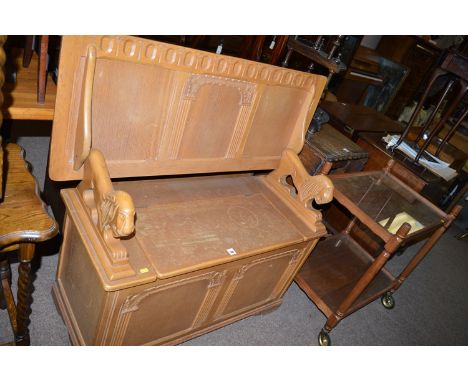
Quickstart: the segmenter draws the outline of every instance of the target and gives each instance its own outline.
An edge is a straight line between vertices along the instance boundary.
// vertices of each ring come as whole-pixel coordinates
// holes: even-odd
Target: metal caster
[[[319,333],[318,338],[319,347],[320,346],[330,346],[331,344],[331,342],[329,334],[323,330]]]
[[[382,305],[387,309],[393,309],[395,305],[395,302],[393,296],[390,294],[388,293],[384,295],[381,298]]]

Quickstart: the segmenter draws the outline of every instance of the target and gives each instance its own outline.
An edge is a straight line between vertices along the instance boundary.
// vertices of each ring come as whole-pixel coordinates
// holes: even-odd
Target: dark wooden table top
[[[360,105],[355,105],[337,102],[323,101],[319,104],[330,116],[330,123],[334,126],[341,128],[353,135],[360,132],[401,133],[405,128],[399,123],[382,114],[371,108]]]
[[[5,184],[4,197],[0,206],[0,250],[9,245],[21,242],[41,242],[53,237],[58,233],[58,227],[56,222],[52,219],[48,213],[45,205],[39,197],[39,190],[34,178],[28,170],[27,165],[23,158],[23,151],[21,147],[16,144],[7,144],[5,151],[5,160],[7,163],[6,180]]]

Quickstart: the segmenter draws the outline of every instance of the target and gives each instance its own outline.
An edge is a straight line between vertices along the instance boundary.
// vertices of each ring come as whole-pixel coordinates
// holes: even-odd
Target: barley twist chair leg
[[[17,315],[17,329],[15,335],[15,340],[16,344],[26,346],[30,344],[28,324],[29,324],[30,307],[31,299],[31,281],[30,277],[31,267],[31,261],[34,255],[35,244],[30,243],[22,243],[20,246],[20,264],[18,270],[18,276]]]
[[[12,329],[15,334],[17,329],[16,311],[16,307],[11,289],[11,273],[10,266],[7,259],[3,258],[0,262],[0,275],[1,285],[0,289],[2,293],[3,302],[8,313]]]

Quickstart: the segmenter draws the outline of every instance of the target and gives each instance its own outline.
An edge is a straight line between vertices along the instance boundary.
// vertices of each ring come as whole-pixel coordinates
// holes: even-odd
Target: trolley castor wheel
[[[319,333],[318,338],[319,347],[320,346],[330,346],[331,344],[331,340],[329,334],[323,330]]]
[[[382,305],[387,309],[393,309],[395,305],[395,302],[393,296],[390,294],[388,293],[384,295],[381,298]]]

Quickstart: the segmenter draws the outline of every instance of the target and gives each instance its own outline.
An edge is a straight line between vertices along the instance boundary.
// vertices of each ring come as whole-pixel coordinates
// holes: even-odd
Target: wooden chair
[[[9,317],[14,334],[14,341],[7,344],[16,345],[30,345],[28,326],[31,296],[30,281],[31,261],[34,255],[35,243],[44,241],[51,238],[57,234],[58,230],[57,224],[48,214],[45,207],[38,194],[38,188],[35,180],[28,170],[27,165],[23,158],[23,150],[17,144],[8,144],[5,148],[5,155],[2,159],[4,163],[0,168],[2,169],[3,193],[0,205],[0,278],[1,282],[0,295],[0,305],[8,310]],[[15,304],[11,288],[11,272],[8,260],[13,250],[19,249],[18,285],[17,300]],[[0,64],[3,65],[5,61],[5,52],[0,48]],[[0,70],[0,88],[3,84],[3,72]],[[6,38],[0,38],[0,44],[3,44]],[[0,101],[4,100],[0,96]],[[2,121],[0,116],[0,126]]]
[[[419,187],[412,187],[419,191],[423,191],[424,195],[434,203],[445,210],[450,210],[464,194],[467,190],[466,181],[466,174],[463,169],[468,157],[467,151],[448,143],[465,118],[468,112],[467,107],[460,107],[468,89],[468,58],[453,52],[448,55],[439,68],[435,70],[423,95],[404,129],[395,144],[387,149],[386,144],[382,139],[382,134],[366,133],[360,134],[357,143],[369,151],[370,159],[364,170],[372,170],[384,167],[390,158],[397,161],[395,168],[401,169],[405,168],[414,174],[413,179],[419,179],[416,183]],[[440,93],[434,108],[422,126],[416,126],[416,121],[436,82],[442,75],[446,75],[449,79]],[[430,154],[450,164],[450,167],[458,173],[454,178],[447,179],[425,167],[420,161],[421,158],[430,158]],[[415,150],[416,154],[409,156],[397,148],[404,142]],[[451,118],[454,119],[452,126],[447,129],[445,135],[441,134]],[[374,119],[369,116],[368,124],[378,125]],[[442,110],[440,120],[436,121],[436,115]],[[402,176],[395,174],[398,178],[402,178]],[[445,197],[450,194],[450,198]]]
[[[456,52],[451,52],[447,56],[439,68],[435,70],[423,95],[419,101],[404,131],[394,147],[394,149],[405,140],[411,139],[411,142],[418,148],[418,152],[413,160],[416,164],[428,149],[431,143],[435,143],[433,154],[438,156],[459,127],[468,114],[468,107],[465,106],[452,126],[443,139],[438,138],[438,135],[443,129],[451,116],[452,117],[468,91],[468,58]],[[409,133],[416,128],[414,123],[429,95],[437,79],[444,75],[451,75],[444,89],[436,103],[435,107],[424,124],[420,129],[418,134],[414,134],[412,138]],[[435,125],[433,124],[435,117],[440,109],[442,108],[445,102],[446,106],[439,121]],[[458,88],[454,95],[450,93],[455,84]]]

